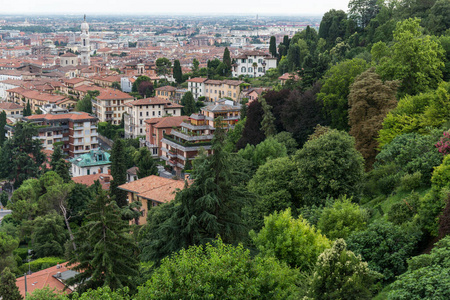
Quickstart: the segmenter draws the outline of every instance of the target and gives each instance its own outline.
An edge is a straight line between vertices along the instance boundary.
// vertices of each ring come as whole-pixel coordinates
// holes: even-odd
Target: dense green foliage
[[[332,240],[340,238],[346,239],[351,233],[363,230],[367,227],[368,219],[368,212],[361,208],[356,204],[351,202],[351,200],[344,197],[339,199],[330,207],[324,207],[317,226],[326,237]]]
[[[296,181],[299,188],[300,197],[303,204],[323,204],[328,197],[337,198],[341,195],[345,195],[358,197],[361,192],[362,177],[364,173],[363,160],[362,156],[354,147],[354,139],[345,132],[335,130],[331,130],[317,138],[306,142],[303,147],[295,154],[294,158],[297,163],[299,172]]]
[[[242,245],[236,246],[226,245],[219,239],[213,245],[207,244],[203,246],[194,246],[184,249],[170,257],[164,259],[160,267],[156,269],[149,281],[139,289],[136,299],[231,299],[285,299],[296,294],[296,283],[297,271],[291,269],[271,257],[263,257],[251,258],[249,250],[244,249]]]
[[[379,274],[369,269],[368,265],[352,252],[347,250],[345,241],[342,239],[337,239],[330,249],[326,249],[318,258],[312,276],[307,299],[313,299],[317,300],[322,299],[352,299],[356,300],[363,299],[372,299],[372,292],[375,280],[379,278]]]
[[[306,271],[316,262],[317,258],[325,249],[330,247],[330,241],[312,226],[300,216],[297,220],[291,216],[291,210],[287,209],[286,211],[278,213],[276,212],[265,218],[263,227],[258,233],[250,232],[253,241],[260,251],[262,255],[275,257],[293,267],[297,267],[301,270]]]

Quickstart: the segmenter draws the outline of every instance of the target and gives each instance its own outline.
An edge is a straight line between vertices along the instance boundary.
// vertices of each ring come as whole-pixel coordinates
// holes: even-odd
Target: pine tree
[[[277,55],[276,38],[273,36],[271,36],[270,41],[269,52],[271,53],[272,57],[276,57]]]
[[[14,181],[14,186],[17,187],[25,180],[32,177],[37,177],[42,170],[42,165],[45,160],[45,155],[41,152],[42,146],[41,141],[31,138],[37,135],[37,129],[33,124],[18,122],[15,126],[15,133],[13,137],[5,142],[1,150],[0,164],[1,168],[0,172],[3,178],[7,178],[11,181]]]
[[[83,292],[90,288],[94,289],[104,286],[108,286],[113,290],[125,287],[134,288],[134,283],[131,276],[137,276],[138,264],[136,257],[137,248],[130,234],[129,226],[121,218],[120,209],[114,201],[110,201],[105,191],[100,188],[97,196],[95,200],[89,204],[88,209],[90,213],[86,218],[87,222],[79,231],[76,237],[77,246],[79,245],[74,257],[70,261],[75,271],[82,271],[67,283],[70,284],[78,284],[78,291]]]
[[[173,71],[173,76],[175,80],[176,80],[178,84],[181,84],[182,82],[182,71],[181,66],[179,60],[175,60],[174,62]]]
[[[138,160],[136,164],[138,168],[137,173],[139,179],[142,178],[152,175],[158,175],[158,169],[156,164],[150,152],[147,148],[140,148],[139,150],[140,154]]]
[[[8,267],[7,267],[1,272],[0,277],[0,298],[4,300],[19,300],[23,299],[16,284],[16,280],[14,274],[12,273]]]
[[[178,192],[174,201],[155,212],[158,223],[154,222],[148,227],[144,238],[145,250],[142,257],[158,260],[173,252],[192,245],[204,244],[213,240],[219,235],[224,242],[232,244],[241,241],[248,232],[243,220],[242,209],[247,201],[246,191],[237,181],[238,177],[232,168],[233,158],[230,153],[224,150],[225,133],[216,119],[216,129],[213,141],[213,154],[207,157],[203,152],[194,162],[194,169],[192,175],[194,181],[191,185]]]
[[[5,127],[7,125],[6,112],[4,111],[3,110],[0,114],[0,146],[2,146],[6,138],[5,135],[6,132]]]
[[[127,195],[126,191],[121,190],[117,188],[118,186],[126,183],[126,171],[127,171],[125,154],[123,142],[121,139],[117,138],[114,142],[112,149],[111,156],[111,174],[113,178],[110,188],[111,190],[111,196],[114,196],[118,206],[122,207],[127,204]]]

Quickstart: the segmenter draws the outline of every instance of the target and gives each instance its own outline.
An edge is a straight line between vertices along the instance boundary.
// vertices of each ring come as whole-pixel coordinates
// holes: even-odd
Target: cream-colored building
[[[78,56],[70,52],[68,52],[61,56],[60,57],[60,64],[62,67],[73,66],[78,66]]]
[[[207,101],[213,102],[226,97],[230,98],[234,101],[238,101],[240,94],[241,90],[240,89],[240,85],[245,81],[231,80],[207,80],[203,83],[204,87],[204,92],[203,96],[205,96]]]
[[[115,89],[107,88],[101,88],[99,96],[92,100],[93,106],[93,111],[97,116],[100,122],[105,122],[110,121],[114,125],[119,125],[122,119],[122,115],[127,111],[125,104],[134,101],[134,98],[128,94]]]
[[[145,129],[146,127],[145,120],[151,118],[169,116],[181,116],[181,112],[182,106],[171,101],[156,97],[152,97],[133,101],[126,104],[127,113],[124,117],[125,125],[125,138],[133,138],[145,135]]]

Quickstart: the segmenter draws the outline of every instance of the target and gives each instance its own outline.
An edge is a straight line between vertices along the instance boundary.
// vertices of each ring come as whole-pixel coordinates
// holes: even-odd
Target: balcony
[[[191,130],[213,130],[214,128],[208,125],[194,125],[189,123],[183,122],[182,122],[180,126]]]
[[[74,140],[73,145],[78,146],[84,146],[85,145],[84,141],[79,142],[81,141],[75,141]]]
[[[79,154],[86,153],[90,150],[86,150],[82,149],[83,150],[76,150],[72,151],[75,153],[73,154]]]
[[[177,141],[172,138],[168,136],[165,136],[161,141],[166,144],[174,148],[179,149],[184,152],[191,151],[197,151],[201,148],[203,148],[207,150],[211,149],[211,143],[210,141],[206,142],[190,143],[184,143]]]
[[[54,139],[63,138],[63,135],[61,134],[56,134],[58,135],[53,135],[53,137]]]
[[[113,111],[105,111],[105,114],[107,115],[111,115],[115,112]]]
[[[213,134],[203,135],[192,135],[186,134],[182,132],[172,129],[171,133],[175,136],[187,141],[207,141],[212,140],[214,136]]]
[[[76,131],[76,133],[72,135],[72,136],[76,138],[76,137],[80,137],[81,138],[85,136],[85,135],[81,133],[77,133]]]

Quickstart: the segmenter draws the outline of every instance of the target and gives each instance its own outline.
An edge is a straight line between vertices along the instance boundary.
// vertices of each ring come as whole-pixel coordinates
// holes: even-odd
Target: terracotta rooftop
[[[24,107],[18,104],[11,102],[1,102],[0,105],[0,109],[3,110],[19,109],[23,109]]]
[[[39,115],[39,114],[26,117],[24,119],[31,121],[32,120],[40,120],[38,119],[51,120],[65,119],[74,120],[84,120],[89,119],[96,120],[97,118],[90,115],[90,114],[83,112],[71,112],[73,113],[61,114],[43,114]]]
[[[131,105],[137,106],[138,105],[146,105],[161,104],[172,103],[168,100],[166,100],[161,98],[155,97],[150,97],[152,98],[147,98],[136,100],[128,103]]]
[[[202,83],[206,81],[207,79],[208,78],[197,77],[196,78],[192,78],[186,81],[189,82],[193,82]]]
[[[151,120],[153,120],[157,119],[154,126],[156,128],[171,128],[175,126],[176,127],[180,127],[180,126],[183,121],[184,120],[188,118],[187,116],[171,116],[173,117],[155,118],[149,119],[144,122],[149,123],[154,122]]]
[[[43,288],[47,286],[51,289],[56,289],[58,292],[70,294],[73,291],[69,288],[65,290],[65,284],[63,283],[63,279],[67,279],[68,275],[73,276],[77,273],[67,268],[67,262],[30,274],[32,275],[27,275],[27,292],[31,294],[34,290]],[[16,283],[22,296],[25,297],[25,281],[24,277],[20,277],[16,279]],[[57,278],[59,272],[62,278]]]
[[[157,88],[154,90],[159,91],[176,91],[177,88],[172,86],[164,86],[162,87]]]
[[[151,200],[162,203],[171,202],[175,197],[175,192],[179,189],[183,189],[185,185],[185,181],[181,180],[175,180],[154,175],[152,175],[126,184],[120,185],[118,188],[126,191],[138,194],[138,196]]]
[[[70,52],[69,52],[65,53],[66,54],[59,56],[62,57],[78,57],[78,56]]]
[[[112,175],[99,173],[100,174],[96,174],[86,175],[82,176],[72,177],[72,181],[76,183],[83,184],[87,186],[92,186],[95,182],[95,181],[99,180],[103,190],[109,190],[110,186],[110,183],[114,177],[110,176]]]

